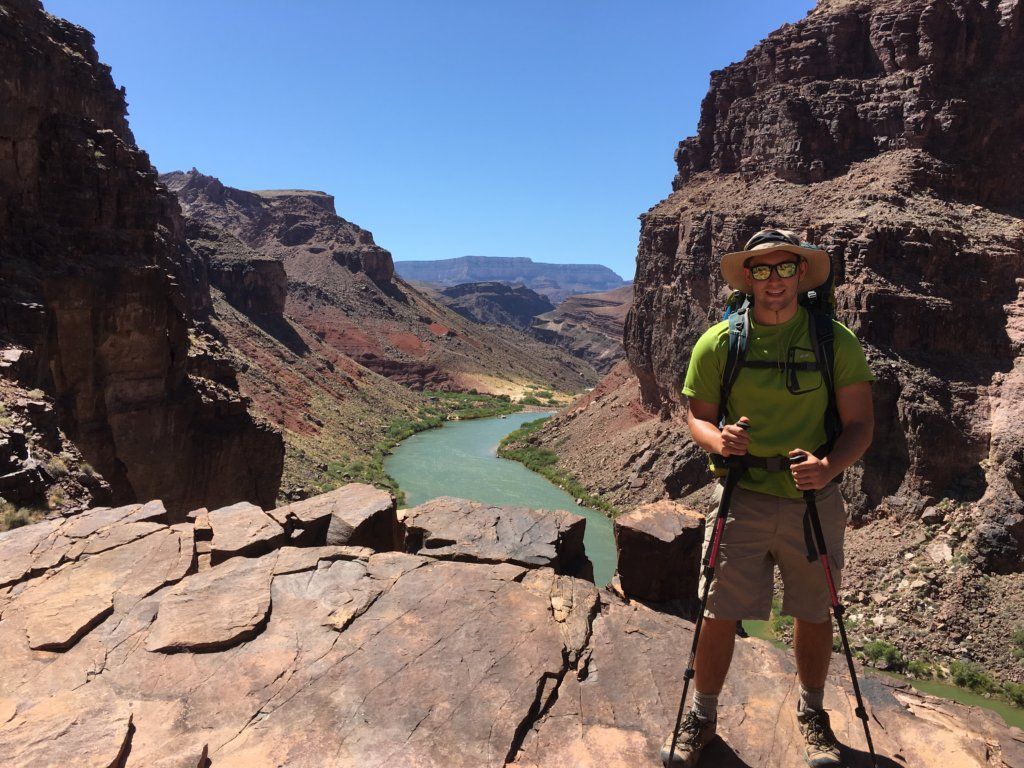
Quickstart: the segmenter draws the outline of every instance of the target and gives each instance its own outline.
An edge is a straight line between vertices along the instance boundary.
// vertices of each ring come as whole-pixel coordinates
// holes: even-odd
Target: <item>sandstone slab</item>
[[[275,554],[261,558],[234,558],[210,570],[195,574],[181,581],[162,596],[157,615],[146,642],[146,649],[150,651],[188,651],[197,652],[223,649],[254,636],[266,620],[270,607],[270,589],[276,558]]]
[[[114,765],[183,768],[201,765],[298,768],[386,766],[598,766],[608,768],[657,764],[657,749],[674,715],[692,624],[545,566],[515,562],[456,561],[397,551],[378,553],[360,547],[284,547],[257,558],[233,557],[196,574],[191,524],[159,527],[137,539],[103,528],[94,535],[124,542],[7,587],[0,598],[0,653],[5,665],[0,681],[0,749],[5,765]],[[882,766],[1020,768],[1020,736],[989,713],[941,702],[864,674]],[[792,659],[764,642],[741,641],[721,706],[723,741],[708,747],[713,766],[782,768],[798,762],[796,725],[791,716],[796,697]],[[853,768],[866,766],[843,665],[836,659],[825,697]],[[78,632],[74,643],[33,651],[29,639],[65,626]],[[124,521],[126,529],[155,523]]]
[[[480,562],[510,562],[532,567],[547,566],[561,572],[576,571],[585,560],[583,537],[586,521],[584,517],[560,510],[546,510],[509,506],[500,507],[452,497],[441,497],[406,510],[403,520],[406,530],[406,549],[410,551],[436,558]]]
[[[284,528],[260,508],[248,502],[242,502],[208,512],[207,517],[212,532],[211,547],[211,562],[214,564],[238,555],[249,557],[266,553],[278,547],[283,543],[285,536]]]
[[[696,596],[704,531],[704,515],[680,503],[668,499],[641,505],[631,512],[616,518],[613,527],[618,559],[617,573],[623,595],[635,599],[656,602],[680,599],[691,600]]]
[[[37,650],[67,650],[112,612],[117,599],[139,599],[184,576],[193,562],[193,544],[190,530],[187,526],[162,527],[147,534],[65,565],[12,591],[4,610],[3,620],[23,624],[30,648]],[[148,527],[153,523],[128,523],[123,528]]]
[[[627,605],[607,593],[602,593],[601,613],[594,619],[587,675],[566,677],[550,710],[543,712],[527,735],[512,765],[536,767],[571,765],[578,768],[608,768],[618,766],[660,765],[659,748],[674,721],[693,624],[635,603]],[[995,714],[943,701],[862,671],[861,683],[866,697],[879,767],[1020,766],[1020,732],[1007,728]],[[701,763],[722,768],[783,768],[803,764],[802,743],[794,716],[799,694],[792,657],[761,640],[738,641],[732,668],[719,702],[719,738],[707,746]],[[854,717],[854,700],[842,658],[836,656],[826,688],[825,703],[843,749],[845,765],[860,768],[870,766],[860,721]],[[1001,738],[1007,740],[1005,748],[998,747]]]
[[[18,713],[5,723],[0,723],[0,755],[4,755],[4,765],[13,768],[65,768],[71,765],[83,768],[108,768],[122,764],[129,751],[132,732],[131,704],[106,690],[99,692],[87,689],[67,691],[46,698]],[[54,743],[60,743],[60,750],[53,750]]]

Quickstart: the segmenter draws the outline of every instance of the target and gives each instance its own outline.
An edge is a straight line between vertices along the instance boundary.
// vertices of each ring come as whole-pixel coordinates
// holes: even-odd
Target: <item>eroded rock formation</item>
[[[625,317],[633,299],[633,285],[628,285],[610,291],[573,295],[560,302],[556,308],[535,318],[530,328],[530,333],[542,341],[562,347],[573,354],[588,361],[601,373],[607,374],[616,363],[626,357],[622,342]]]
[[[237,554],[213,565],[200,556],[202,510],[183,524],[170,525],[161,502],[87,511],[71,520],[45,522],[0,534],[0,752],[9,766],[319,766],[601,766],[607,768],[657,764],[657,750],[674,717],[692,624],[598,589],[589,581],[559,574],[542,562],[525,563],[514,547],[489,549],[486,558],[460,562],[413,553],[324,544],[328,525],[299,547],[293,534],[328,508],[341,517],[363,516],[368,490],[356,486],[275,514],[290,536],[256,558]],[[884,678],[864,679],[881,766],[1022,768],[1024,741],[994,715],[915,693]],[[708,747],[716,765],[781,767],[800,761],[791,658],[760,640],[739,642],[730,686],[722,697],[720,730],[725,739]],[[867,766],[845,673],[829,679],[825,699],[852,766]],[[465,508],[451,523],[481,529],[494,522],[490,510]],[[537,520],[519,509],[503,508],[509,530],[527,531]],[[211,510],[209,518],[237,517],[237,511]]]
[[[268,293],[278,296],[277,285],[265,277],[273,269],[259,261],[268,257],[282,264],[288,281],[283,320],[277,323],[256,319],[272,335],[282,338],[281,324],[295,323],[324,346],[385,377],[413,389],[502,391],[499,382],[538,381],[562,391],[576,392],[597,379],[589,364],[521,333],[489,329],[465,318],[395,276],[390,254],[374,243],[372,234],[335,214],[333,198],[325,193],[299,190],[245,191],[225,186],[217,179],[194,170],[161,175],[161,180],[178,196],[189,223],[190,244],[211,258],[211,279],[234,307],[253,317],[260,309],[269,316]],[[244,249],[259,257],[249,259]]]
[[[2,4],[0,101],[3,105],[0,146],[0,346],[25,358],[15,377],[20,386],[40,389],[54,402],[60,428],[106,481],[116,502],[159,496],[174,510],[245,499],[271,507],[276,495],[282,456],[281,438],[249,417],[244,399],[230,385],[230,368],[221,359],[222,376],[206,377],[223,352],[212,345],[203,371],[193,368],[189,337],[211,305],[204,260],[185,246],[176,199],[159,188],[156,173],[128,130],[124,92],[114,87],[108,67],[99,63],[90,32],[45,14],[37,1],[13,0]]]
[[[444,288],[438,291],[441,300],[448,306],[463,316],[481,323],[505,325],[522,330],[529,327],[534,317],[554,309],[552,303],[545,297],[522,285],[510,285],[495,280],[460,284]]]

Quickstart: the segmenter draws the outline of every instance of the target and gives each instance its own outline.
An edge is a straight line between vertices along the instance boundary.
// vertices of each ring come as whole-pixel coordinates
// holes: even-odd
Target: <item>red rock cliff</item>
[[[986,520],[977,531],[978,550],[994,570],[1020,569],[1024,540],[1024,424],[1013,417],[1024,397],[1024,279],[1024,15],[1021,3],[936,0],[866,2],[823,2],[801,22],[782,27],[750,51],[743,61],[713,73],[696,136],[680,143],[672,195],[643,215],[633,304],[624,328],[628,359],[639,379],[645,405],[668,416],[681,405],[680,390],[693,342],[721,312],[725,291],[716,266],[721,253],[740,248],[751,234],[766,226],[790,226],[829,251],[839,275],[839,316],[863,340],[876,376],[876,437],[862,469],[849,472],[844,489],[857,515],[918,511],[942,498],[981,505]]]
[[[210,306],[206,262],[185,245],[177,199],[161,188],[146,154],[137,148],[127,123],[124,90],[115,88],[108,67],[99,62],[90,32],[44,13],[38,1],[15,0],[0,3],[0,262],[0,341],[28,351],[33,362],[21,373],[22,385],[40,387],[56,401],[61,427],[110,484],[116,502],[161,496],[173,511],[246,499],[272,507],[279,483],[283,451],[279,435],[253,422],[225,364],[216,362],[216,345],[190,357],[190,335]]]

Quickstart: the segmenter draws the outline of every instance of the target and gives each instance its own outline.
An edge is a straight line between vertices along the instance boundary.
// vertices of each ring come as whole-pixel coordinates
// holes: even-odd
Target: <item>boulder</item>
[[[440,497],[405,511],[406,550],[435,558],[479,562],[509,562],[531,567],[548,566],[561,573],[586,571],[588,566],[583,543],[586,520],[581,516],[562,510],[545,510],[514,506],[497,506],[451,497]]]
[[[282,526],[260,508],[248,502],[241,502],[211,511],[207,515],[209,525],[212,530],[211,549],[211,563],[215,564],[234,556],[242,555],[248,557],[266,553],[280,546],[285,539],[285,531]]]
[[[333,491],[275,509],[270,514],[290,532],[292,543],[298,545],[364,546],[379,551],[388,551],[400,549],[401,539],[394,499],[389,493],[367,484],[349,483]]]
[[[680,503],[668,499],[642,505],[614,520],[614,533],[618,558],[617,575],[621,591],[626,597],[643,601],[660,602],[679,599],[692,600],[697,594],[701,551],[704,533],[704,515]]]

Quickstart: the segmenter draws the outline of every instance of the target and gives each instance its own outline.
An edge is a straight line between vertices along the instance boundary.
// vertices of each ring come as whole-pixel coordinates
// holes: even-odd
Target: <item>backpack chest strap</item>
[[[788,362],[780,363],[776,361],[762,360],[745,360],[737,362],[738,367],[758,369],[780,369],[802,371],[818,371],[820,368],[817,362]]]

